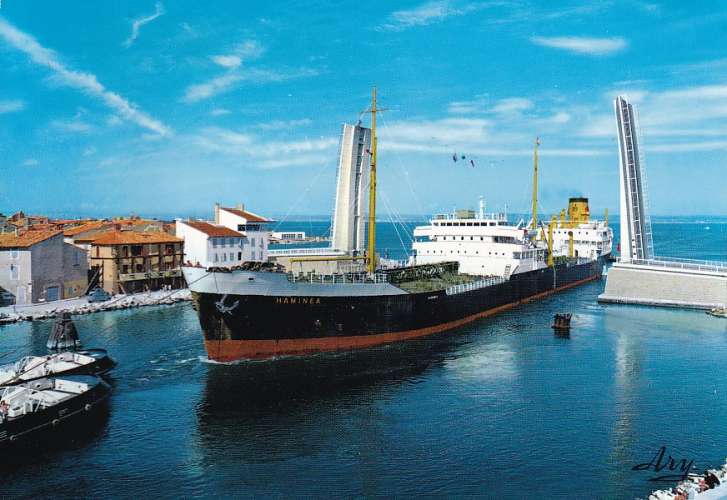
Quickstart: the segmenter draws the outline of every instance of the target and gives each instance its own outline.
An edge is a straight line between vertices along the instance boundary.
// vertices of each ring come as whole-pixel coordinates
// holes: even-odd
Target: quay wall
[[[599,302],[707,309],[727,307],[727,273],[711,273],[656,269],[645,266],[625,265],[615,264],[608,272],[605,290],[598,298]]]

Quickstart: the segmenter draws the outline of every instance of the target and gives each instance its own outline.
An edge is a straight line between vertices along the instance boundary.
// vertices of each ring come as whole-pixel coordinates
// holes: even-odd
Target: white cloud
[[[486,94],[482,96],[477,96],[475,99],[467,101],[455,101],[448,104],[448,112],[451,114],[469,114],[487,112],[489,109],[490,103],[489,98]]]
[[[19,30],[4,20],[0,18],[0,37],[18,50],[29,56],[32,61],[51,70],[57,81],[66,86],[78,89],[89,95],[99,99],[116,113],[127,120],[133,122],[142,127],[164,136],[172,134],[172,130],[164,124],[142,111],[135,105],[116,93],[110,91],[103,86],[93,74],[76,71],[68,68],[60,60],[55,52],[42,46],[30,35]]]
[[[244,81],[254,83],[279,82],[298,78],[314,76],[319,73],[315,70],[307,68],[288,71],[275,71],[260,69],[243,69],[232,71],[212,79],[204,83],[191,85],[186,89],[183,101],[190,103],[197,102],[231,90],[238,84]]]
[[[237,68],[245,61],[258,58],[265,52],[265,48],[260,43],[255,40],[247,40],[236,46],[230,54],[224,54],[211,56],[211,58],[216,64],[229,69]]]
[[[210,111],[210,115],[213,116],[219,116],[231,114],[231,111],[227,109],[223,108],[214,108],[214,109]]]
[[[33,158],[28,158],[30,159],[27,159],[22,162],[22,166],[35,166],[39,165],[39,161],[38,160]]]
[[[0,114],[15,112],[22,111],[25,107],[25,103],[21,100],[0,100]]]
[[[96,154],[97,150],[95,147],[91,146],[92,147],[85,148],[83,151],[82,155],[85,157],[94,156],[92,155]]]
[[[228,68],[236,68],[240,66],[242,62],[242,60],[239,56],[235,55],[217,55],[210,58],[218,65]]]
[[[247,40],[236,46],[229,54],[220,54],[209,57],[211,60],[228,71],[205,82],[188,86],[182,101],[189,103],[197,102],[231,90],[242,82],[262,83],[283,81],[296,78],[318,75],[318,72],[312,69],[304,68],[296,70],[280,71],[242,67],[246,61],[257,59],[265,52],[265,48],[258,42],[254,40]]]
[[[518,115],[535,107],[534,104],[530,99],[522,97],[511,97],[498,100],[492,105],[489,96],[488,95],[476,96],[473,100],[467,101],[456,101],[449,104],[447,109],[450,114],[464,114],[493,113],[501,115]]]
[[[110,115],[106,120],[106,124],[111,127],[121,125],[122,121],[118,116],[114,115]]]
[[[290,129],[302,126],[309,125],[313,122],[311,120],[306,118],[307,119],[289,120],[276,120],[264,123],[259,123],[256,127],[262,130],[270,131],[273,130],[279,130]]]
[[[643,149],[647,152],[680,153],[689,152],[727,151],[727,141],[721,140],[715,141],[705,141],[682,143],[674,143],[649,145]]]
[[[156,19],[165,13],[163,5],[158,1],[155,6],[155,13],[151,15],[144,17],[139,18],[132,21],[132,30],[130,35],[128,39],[124,41],[122,45],[127,48],[128,48],[135,42],[139,35],[140,28]]]
[[[254,134],[244,133],[217,127],[208,127],[195,134],[193,142],[205,152],[217,153],[228,157],[239,158],[248,162],[255,168],[278,168],[290,166],[317,165],[331,161],[335,156],[334,152],[338,144],[338,139],[334,137],[322,137],[315,139],[276,140],[266,140]]]
[[[610,55],[624,50],[628,44],[626,40],[621,37],[603,38],[581,37],[570,37],[566,36],[560,37],[547,37],[535,36],[530,39],[535,44],[547,47],[561,49],[578,54],[593,55]]]
[[[513,98],[508,98],[500,100],[493,108],[493,112],[501,114],[508,114],[517,113],[531,109],[534,107],[533,102],[526,98],[517,97]]]
[[[439,0],[425,3],[414,8],[396,11],[389,15],[387,22],[381,25],[378,29],[383,30],[399,31],[416,26],[424,26],[443,21],[448,18],[462,15],[488,6],[490,4],[482,3],[471,3],[463,4],[458,6],[447,0]]]
[[[90,124],[79,119],[75,119],[71,120],[54,120],[49,123],[52,127],[67,133],[89,133],[94,130],[94,127]]]

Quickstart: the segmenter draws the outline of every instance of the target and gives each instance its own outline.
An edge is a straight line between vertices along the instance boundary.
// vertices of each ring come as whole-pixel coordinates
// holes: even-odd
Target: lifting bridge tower
[[[624,97],[618,96],[614,102],[618,136],[620,172],[620,230],[621,260],[625,262],[636,260],[649,260],[654,258],[652,233],[648,210],[646,180],[646,173],[641,161],[637,129],[633,107]]]

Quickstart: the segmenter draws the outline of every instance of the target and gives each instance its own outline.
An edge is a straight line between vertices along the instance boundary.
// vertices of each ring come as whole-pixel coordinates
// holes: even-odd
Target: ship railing
[[[447,295],[453,295],[471,291],[499,284],[507,281],[504,277],[494,276],[493,277],[489,277],[479,280],[461,284],[451,286],[446,288],[445,291]]]
[[[692,259],[664,258],[656,259],[632,259],[627,261],[621,260],[620,262],[628,264],[628,263],[653,267],[658,267],[672,269],[690,270],[712,272],[727,273],[727,262],[713,261],[701,261]]]
[[[287,273],[288,280],[294,283],[329,284],[379,284],[388,282],[388,276],[384,273],[376,273],[372,275],[362,271],[362,273],[330,274],[321,274],[313,273],[303,274]]]
[[[317,255],[326,256],[341,256],[346,254],[346,251],[335,249],[328,247],[320,247],[318,248],[310,247],[298,248],[274,249],[268,250],[268,256],[271,257],[300,256],[312,255],[319,256]]]

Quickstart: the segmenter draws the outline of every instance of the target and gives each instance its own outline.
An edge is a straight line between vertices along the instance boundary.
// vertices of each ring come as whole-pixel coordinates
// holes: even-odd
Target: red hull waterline
[[[357,336],[296,339],[252,340],[205,340],[205,347],[209,359],[219,362],[229,362],[243,360],[264,360],[284,356],[305,356],[321,353],[353,350],[366,348],[428,336],[461,326],[474,321],[550,295],[559,291],[569,289],[599,278],[598,274],[551,290],[545,291],[527,298],[473,314],[460,319],[429,327],[414,330]]]

